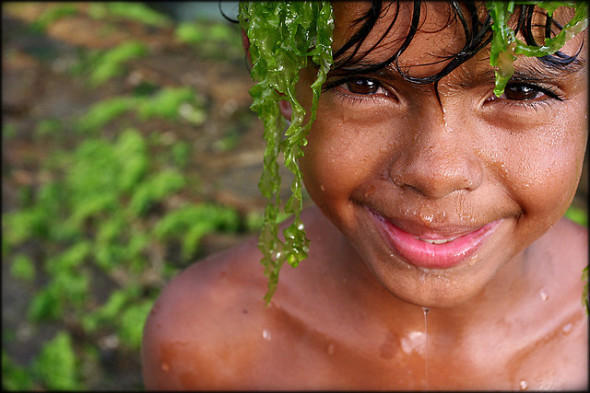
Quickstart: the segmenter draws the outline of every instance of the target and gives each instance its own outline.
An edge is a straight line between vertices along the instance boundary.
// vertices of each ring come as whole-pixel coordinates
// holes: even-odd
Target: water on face
[[[428,384],[428,328],[427,317],[429,310],[430,309],[426,307],[422,307],[424,318],[424,327],[425,347],[424,351],[425,367],[425,379],[427,386]]]

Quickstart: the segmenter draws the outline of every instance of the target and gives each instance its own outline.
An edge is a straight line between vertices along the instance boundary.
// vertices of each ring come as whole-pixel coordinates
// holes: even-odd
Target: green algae
[[[513,73],[513,61],[520,55],[539,57],[553,54],[563,47],[566,41],[585,29],[588,23],[588,4],[584,1],[577,2],[567,1],[486,1],[486,7],[492,19],[492,27],[493,35],[490,56],[490,63],[495,69],[495,85],[494,92],[497,97],[502,95],[505,87]],[[575,9],[575,13],[573,17],[554,38],[546,38],[542,46],[535,46],[529,45],[516,38],[516,32],[508,26],[508,22],[517,5],[532,5],[536,5],[546,11],[550,18],[554,11],[561,6],[571,7]]]
[[[309,244],[300,215],[302,208],[302,194],[303,180],[297,161],[303,154],[303,147],[307,144],[306,135],[316,115],[321,88],[332,63],[331,51],[333,24],[332,8],[329,2],[241,2],[239,8],[240,26],[245,30],[250,42],[249,52],[252,60],[251,76],[257,83],[250,91],[253,101],[251,108],[264,122],[264,138],[266,142],[263,171],[259,184],[260,191],[268,201],[264,214],[264,218],[258,245],[263,255],[261,262],[265,268],[264,272],[269,281],[265,300],[268,304],[278,284],[279,271],[286,261],[295,268],[307,256]],[[306,112],[295,97],[295,86],[299,77],[299,71],[306,67],[310,58],[317,67],[316,81],[311,85],[313,97],[309,121],[304,122]],[[291,195],[283,208],[279,194],[281,181],[278,160],[280,152],[284,157],[284,164],[294,175],[291,187]],[[281,211],[294,216],[293,222],[283,231],[284,241],[278,238],[278,218]],[[289,127],[284,131],[285,122],[279,111],[279,100],[286,100],[291,104],[292,114]]]

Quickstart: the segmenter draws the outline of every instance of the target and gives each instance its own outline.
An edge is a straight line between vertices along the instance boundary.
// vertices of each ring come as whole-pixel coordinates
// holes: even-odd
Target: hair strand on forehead
[[[421,13],[420,9],[423,2],[419,0],[413,1],[412,16],[409,28],[403,42],[393,55],[385,60],[375,64],[362,64],[362,60],[382,43],[390,32],[397,20],[400,9],[400,0],[396,2],[395,16],[376,42],[361,53],[360,49],[373,30],[383,12],[383,5],[380,0],[376,0],[362,17],[355,19],[354,24],[363,23],[351,37],[348,41],[334,52],[334,69],[345,69],[349,72],[373,72],[388,66],[392,64],[401,77],[410,82],[420,84],[427,84],[434,83],[450,73],[485,47],[492,41],[492,20],[489,13],[483,14],[478,12],[484,8],[472,2],[465,2],[454,0],[448,1],[451,14],[449,18],[454,18],[460,22],[464,32],[465,42],[462,48],[454,54],[448,55],[439,55],[440,61],[419,65],[428,65],[449,61],[442,70],[433,75],[422,77],[411,76],[402,70],[399,64],[400,57],[409,46],[420,28],[419,24]],[[540,27],[544,28],[544,37],[549,38],[556,35],[550,28],[555,27],[560,31],[564,28],[547,12],[533,4],[518,5],[514,13],[518,15],[514,31],[521,34],[524,38],[527,45],[540,48],[544,45],[534,38],[534,29]],[[557,66],[566,65],[574,61],[580,52],[581,47],[576,54],[569,56],[559,51],[549,55],[540,56],[538,60]],[[535,12],[540,12],[546,17],[545,25],[533,25],[533,17]]]

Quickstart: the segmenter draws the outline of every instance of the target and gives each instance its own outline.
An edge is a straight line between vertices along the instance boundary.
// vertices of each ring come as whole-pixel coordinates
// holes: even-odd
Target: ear
[[[282,115],[289,121],[291,120],[292,112],[292,108],[290,102],[286,100],[283,100],[279,101],[279,108]]]

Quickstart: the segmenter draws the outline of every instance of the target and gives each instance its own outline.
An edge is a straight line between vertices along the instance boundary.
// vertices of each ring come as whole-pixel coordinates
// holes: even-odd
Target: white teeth
[[[457,237],[453,238],[447,239],[441,239],[437,240],[433,239],[427,239],[417,238],[420,240],[431,244],[435,244],[438,245],[450,242],[456,239]]]

